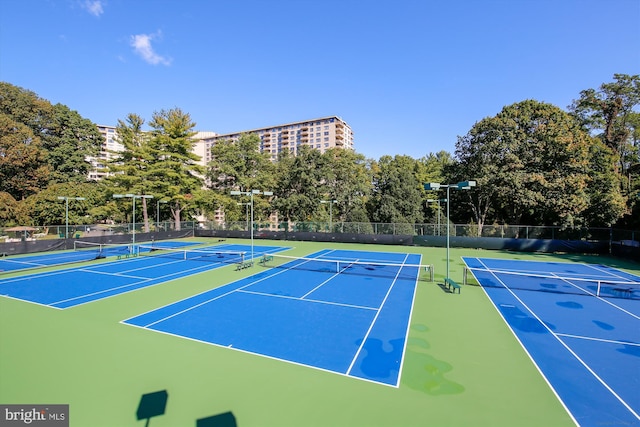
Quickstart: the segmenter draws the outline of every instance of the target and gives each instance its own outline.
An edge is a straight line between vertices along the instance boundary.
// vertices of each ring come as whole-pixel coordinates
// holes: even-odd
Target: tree
[[[34,135],[31,129],[25,125],[17,122],[7,115],[0,112],[0,192],[8,193],[17,200],[22,200],[35,193],[45,186],[49,179],[50,169],[44,162],[45,153],[42,148],[40,138]]]
[[[449,181],[447,174],[448,168],[456,162],[450,153],[443,150],[436,153],[430,153],[418,160],[418,171],[416,175],[420,183],[445,183]],[[438,209],[442,209],[444,205],[441,203],[429,205],[428,200],[435,196],[426,193],[421,203],[424,208],[425,218],[429,217],[434,218],[438,213]]]
[[[599,139],[614,152],[618,159],[618,165],[624,174],[628,166],[625,161],[625,155],[630,151],[636,151],[631,149],[633,143],[637,142],[637,134],[633,140],[635,131],[634,124],[638,119],[638,112],[633,110],[640,104],[640,75],[614,74],[614,82],[602,84],[598,90],[588,89],[580,92],[580,98],[574,101],[569,108],[585,127],[596,134]]]
[[[584,214],[587,224],[593,227],[610,227],[617,221],[627,212],[626,205],[626,200],[623,196],[620,190],[620,176],[614,173],[615,167],[617,160],[615,153],[600,140],[594,139],[590,147],[590,153],[589,172],[590,180],[587,188],[587,192],[589,199],[589,205]]]
[[[217,192],[218,198],[207,197],[203,200],[210,200],[217,204],[216,208],[223,207],[228,219],[237,219],[241,214],[237,199],[231,197],[229,193],[233,190],[246,192],[255,189],[268,191],[274,188],[275,182],[275,165],[271,162],[268,154],[260,152],[260,137],[256,134],[242,134],[237,141],[225,140],[217,142],[211,149],[212,161],[208,164],[207,175],[207,186]],[[268,203],[261,198],[255,198],[254,203],[255,210],[262,215],[269,215]]]
[[[563,226],[584,225],[583,213],[587,209],[589,200],[586,188],[589,181],[590,139],[573,117],[553,105],[529,100],[505,107],[497,116],[477,122],[467,135],[458,138],[456,153],[459,163],[452,178],[476,179],[478,186],[467,195],[473,200],[472,210],[480,232],[488,219],[518,224],[525,222]]]
[[[112,152],[114,156],[109,165],[110,175],[106,181],[110,188],[112,194],[125,193],[140,195],[150,194],[150,179],[149,166],[153,158],[149,145],[149,135],[143,131],[144,120],[137,114],[129,113],[125,121],[119,120],[116,128],[117,134],[117,141],[124,147],[124,151]],[[149,227],[147,200],[142,197],[142,206],[144,229],[148,233]]]
[[[371,219],[375,222],[415,224],[423,219],[421,204],[422,196],[422,184],[417,180],[418,163],[412,157],[396,155],[395,157],[383,156],[379,162],[379,169],[374,175],[372,196],[368,204]],[[409,227],[405,230],[409,233]]]
[[[39,97],[33,92],[10,84],[5,82],[0,82],[0,112],[12,118],[15,122],[20,123],[28,127],[32,132],[34,136],[43,137],[46,133],[53,125],[52,121],[54,114],[53,107],[50,102]]]
[[[7,192],[0,192],[0,224],[7,226],[20,225],[29,223],[29,219],[22,206],[22,203],[17,201]]]
[[[149,160],[146,173],[148,194],[154,194],[168,200],[175,223],[176,230],[180,230],[181,214],[184,210],[195,208],[194,194],[202,189],[205,169],[196,163],[201,158],[193,153],[194,139],[193,141],[195,123],[191,121],[190,115],[177,108],[169,110],[163,110],[154,113],[149,124],[152,129],[148,144]]]
[[[343,221],[354,222],[367,222],[365,204],[371,190],[371,174],[367,167],[367,163],[364,156],[353,151],[337,148],[333,148],[326,151],[323,155],[326,173],[324,179],[324,186],[327,192],[325,196],[328,200],[337,200],[336,205],[333,209],[334,218],[341,217]]]
[[[226,192],[235,189],[241,191],[247,191],[253,189],[259,189],[263,187],[269,187],[273,185],[273,178],[274,166],[270,159],[269,154],[260,152],[260,137],[256,134],[242,134],[237,141],[226,140],[217,142],[211,149],[212,160],[209,164],[207,176],[210,188]]]
[[[66,220],[66,202],[57,198],[61,196],[73,198],[82,196],[85,200],[70,200],[68,206],[69,224],[94,224],[96,219],[90,215],[90,207],[103,205],[105,198],[102,184],[95,182],[87,182],[81,183],[72,181],[68,183],[53,183],[48,187],[25,201],[25,205],[30,214],[33,225],[42,225],[65,224]]]
[[[66,182],[71,181],[82,182],[86,181],[91,165],[86,157],[95,157],[99,152],[104,138],[99,132],[96,125],[89,120],[81,117],[78,113],[61,104],[56,104],[53,108],[52,124],[43,137],[43,146],[47,153],[47,162],[52,170],[50,180],[54,182]]]
[[[282,218],[288,221],[296,221],[303,222],[313,220],[320,205],[319,201],[328,193],[322,179],[327,175],[322,155],[319,151],[306,146],[302,146],[295,157],[287,152],[281,154],[278,160],[277,169],[278,180],[275,186],[275,199],[272,204]]]

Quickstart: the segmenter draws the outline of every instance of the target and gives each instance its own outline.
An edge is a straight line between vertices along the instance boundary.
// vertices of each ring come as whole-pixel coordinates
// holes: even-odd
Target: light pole
[[[253,190],[244,192],[240,191],[231,191],[230,194],[235,196],[240,195],[250,195],[251,217],[251,222],[250,226],[251,226],[250,232],[251,242],[251,262],[253,265],[254,251],[254,205],[253,203],[254,195],[261,195],[270,196],[274,193],[270,191]]]
[[[159,199],[160,200],[157,200],[156,219],[156,230],[160,229],[159,228],[160,219],[159,204],[161,203],[165,204],[169,202],[168,201]]]
[[[69,205],[69,200],[75,200],[80,201],[86,199],[83,197],[74,197],[62,196],[58,196],[57,199],[60,200],[65,200],[65,225],[66,223],[65,230],[65,239],[69,238],[68,237],[69,221],[68,209]]]
[[[135,226],[135,200],[138,198],[143,199],[150,199],[154,197],[151,195],[136,195],[128,193],[126,194],[113,194],[113,198],[132,198],[132,243],[131,254],[134,255],[135,253],[135,235],[136,231]]]
[[[337,200],[329,200],[331,201],[325,200],[321,200],[320,203],[323,204],[329,204],[330,216],[329,227],[329,231],[332,232],[332,205],[337,203]]]
[[[450,245],[449,216],[450,218],[450,188],[453,188],[461,190],[468,190],[472,187],[476,186],[476,181],[466,181],[455,184],[451,184],[429,183],[424,184],[424,190],[438,190],[442,188],[447,188],[447,211],[446,218],[447,222],[446,227],[447,227],[446,242],[446,279],[449,279]]]

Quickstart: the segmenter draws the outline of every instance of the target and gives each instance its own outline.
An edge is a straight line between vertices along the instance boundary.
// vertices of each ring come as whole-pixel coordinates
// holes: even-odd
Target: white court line
[[[232,290],[223,294],[182,310],[171,315],[146,325],[142,328],[146,328],[187,312],[203,305],[243,289],[254,284],[284,273],[292,269],[282,269],[277,272],[259,279],[241,287]],[[212,291],[213,290],[209,289],[200,293],[166,305],[146,312],[125,320],[123,322],[145,315],[150,313],[196,297]]]
[[[62,310],[62,308],[51,306],[47,304],[43,303],[40,303],[35,301],[23,299],[11,296],[10,295],[0,294],[0,296],[17,301],[24,302],[40,306],[57,309],[58,310]]]
[[[640,415],[637,414],[630,405],[619,396],[604,380],[598,376],[596,372],[573,351],[564,341],[560,339],[558,335],[550,329],[548,325],[544,322],[498,277],[492,273],[495,278],[501,283],[502,283],[506,290],[511,293],[514,298],[519,301],[544,328],[581,364],[592,374],[594,378],[604,386],[622,405],[627,408],[630,413],[640,420]],[[554,388],[539,367],[535,360],[527,350],[523,343],[518,339],[521,345],[541,374],[545,379],[564,407],[564,402],[559,397]],[[517,339],[517,335],[513,330],[500,311],[498,311],[514,334]],[[578,424],[573,415],[565,406],[572,419]],[[475,258],[488,269],[488,268],[479,258]]]
[[[21,261],[18,259],[0,259],[0,261],[4,262],[17,264],[20,265],[44,266],[46,266],[46,264],[42,264],[31,261]],[[21,271],[19,270],[10,270],[13,271]]]
[[[635,282],[631,280],[627,277],[617,274],[612,274],[612,272],[602,269],[598,268],[597,266],[593,265],[585,264],[589,267],[601,273],[602,273],[606,274],[611,277],[622,279],[625,281],[630,281],[628,282],[633,283]],[[603,279],[604,282],[607,279]],[[631,276],[631,273],[627,273],[630,274]]]
[[[168,277],[177,276],[180,278],[189,276],[189,274],[184,274],[185,272],[189,272],[201,270],[211,267],[212,268],[220,264],[208,263],[200,267],[182,271],[176,272],[162,276],[151,278],[147,278],[144,280],[130,284],[120,286],[103,290],[92,293],[86,294],[71,298],[54,302],[53,304],[58,304],[67,302],[105,293],[116,290],[134,286],[146,282],[164,279]],[[122,295],[128,292],[122,292],[112,296]],[[156,283],[158,284],[167,283],[164,281]],[[97,300],[93,299],[86,302],[93,302]],[[85,303],[73,305],[76,306],[81,305],[85,304]],[[137,288],[132,290],[137,290]]]
[[[277,361],[288,363],[292,365],[313,369],[324,372],[354,379],[388,387],[395,387],[389,384],[372,380],[365,378],[349,376],[345,373],[325,368],[293,361],[268,355],[263,353],[259,353],[241,349],[232,346],[232,344],[227,345],[206,341],[200,339],[161,330],[157,329],[148,329],[144,327],[132,324],[125,323],[126,325],[131,326],[148,331],[159,333],[169,336],[183,339],[220,348],[231,350],[254,356],[258,356]],[[119,322],[123,323],[124,321]]]
[[[151,280],[150,278],[144,277],[135,276],[124,274],[117,272],[113,273],[109,272],[96,271],[83,269],[80,269],[76,271],[78,271],[95,274],[110,276],[119,277],[130,278],[140,280]]]
[[[631,316],[636,319],[640,320],[640,315],[637,315],[617,305],[610,301],[606,298],[601,297],[583,288],[578,285],[571,283],[569,278],[557,277],[570,285],[577,288],[591,296]]]
[[[350,375],[350,373],[369,336],[376,322],[381,310],[389,296],[394,286],[397,281],[398,276],[402,270],[402,268],[400,268],[397,273],[390,286],[382,302],[378,308],[378,310],[374,318],[371,323],[369,328],[362,340],[362,342],[359,347],[347,371],[347,375]],[[402,264],[405,264],[409,254],[406,254]]]
[[[345,270],[348,266],[339,272],[337,272],[326,280],[321,283],[311,290],[302,296],[301,299],[304,299],[317,290],[327,283],[334,279],[335,277],[339,276],[341,272]],[[338,262],[336,265],[339,266]],[[309,262],[311,261],[306,261]],[[299,265],[301,264],[296,264]]]
[[[295,300],[303,302],[308,302],[329,305],[339,306],[358,309],[368,310],[373,311],[379,310],[376,308],[351,304],[347,304],[335,302],[319,300],[311,299],[303,299],[299,297],[272,294],[268,293],[252,291],[242,289],[238,289],[236,292],[240,293],[244,293],[257,295],[269,297]]]
[[[636,343],[616,340],[611,340],[599,338],[590,337],[575,335],[571,334],[557,333],[558,336],[573,338],[587,340],[614,344],[627,345],[631,346],[640,347],[640,343]]]

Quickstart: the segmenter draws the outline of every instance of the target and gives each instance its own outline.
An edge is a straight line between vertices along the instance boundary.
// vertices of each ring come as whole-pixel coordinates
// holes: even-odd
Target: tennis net
[[[131,254],[131,245],[125,244],[113,244],[99,243],[80,241],[74,241],[74,251],[89,253],[95,253],[95,257],[96,259],[126,254]]]
[[[239,263],[244,262],[245,258],[246,252],[242,251],[233,251],[185,249],[160,247],[141,245],[139,248],[139,256],[155,256],[181,260],[193,260],[223,263]]]
[[[412,264],[378,262],[315,258],[296,257],[276,254],[265,254],[259,259],[258,264],[265,267],[272,268],[280,268],[290,270],[301,270],[319,272],[334,274],[348,274],[375,277],[381,277],[400,280],[423,281],[433,282],[434,278],[434,270],[432,265]]]
[[[621,279],[573,277],[566,277],[555,275],[539,274],[465,267],[463,275],[463,285],[473,284],[488,288],[498,288],[520,290],[527,290],[544,292],[614,298],[640,299],[640,282]]]

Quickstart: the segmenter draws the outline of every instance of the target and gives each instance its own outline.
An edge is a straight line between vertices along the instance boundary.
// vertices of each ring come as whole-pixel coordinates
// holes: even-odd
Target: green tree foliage
[[[193,139],[195,123],[191,121],[190,115],[177,108],[168,110],[163,110],[154,113],[149,124],[152,129],[148,145],[148,149],[150,158],[146,175],[148,179],[148,194],[154,194],[168,200],[175,224],[176,230],[180,230],[181,215],[184,210],[195,210],[197,207],[195,194],[202,190],[205,169],[196,163],[201,158],[192,152],[195,143]]]
[[[0,82],[0,113],[4,114],[10,117],[15,121],[24,125],[31,129],[35,136],[41,137],[53,126],[52,119],[54,115],[53,108],[50,102],[39,97],[35,93],[5,82]]]
[[[418,160],[418,167],[417,178],[420,183],[448,183],[447,171],[455,162],[451,154],[445,151],[440,151],[437,153],[430,153]],[[433,200],[440,198],[440,196],[425,192],[422,202],[424,209],[424,217],[435,223],[438,213],[438,209],[442,210],[446,205],[443,203],[428,203],[429,198]],[[442,211],[439,216],[443,216]]]
[[[596,132],[598,136],[621,160],[626,149],[625,145],[629,144],[633,132],[632,123],[637,117],[638,113],[633,109],[640,104],[640,75],[614,74],[614,82],[601,84],[599,90],[589,89],[580,92],[580,98],[569,107],[575,116],[590,130]]]
[[[412,224],[423,221],[423,214],[421,206],[422,196],[422,184],[418,181],[416,173],[419,168],[418,161],[408,156],[395,155],[395,157],[383,156],[378,163],[379,169],[374,175],[372,196],[368,204],[371,219],[375,222],[388,223],[401,223]]]
[[[82,197],[86,200],[69,200],[68,206],[69,224],[94,224],[96,219],[90,214],[90,207],[102,205],[105,197],[102,184],[94,182],[70,182],[68,183],[54,183],[45,189],[25,201],[25,207],[29,212],[32,219],[32,225],[39,225],[43,224],[52,225],[61,225],[66,223],[66,204],[65,200],[59,200],[58,197]]]
[[[150,184],[149,167],[152,157],[149,147],[149,135],[143,131],[144,120],[138,114],[129,113],[125,121],[119,120],[116,128],[117,134],[117,141],[124,147],[124,151],[112,152],[114,156],[109,165],[110,175],[106,181],[110,188],[112,194],[123,194],[146,195],[151,194]],[[143,198],[138,205],[142,213],[145,231],[149,231],[148,208],[147,199]],[[124,208],[125,201],[132,202],[128,199],[120,202],[120,209]],[[116,201],[109,201],[109,207],[116,206]],[[126,208],[125,213],[130,211]]]
[[[210,202],[216,208],[223,207],[230,220],[236,220],[244,215],[244,211],[238,204],[239,200],[228,193],[233,190],[246,192],[254,189],[270,191],[275,187],[275,165],[270,161],[269,154],[260,152],[260,137],[256,134],[242,134],[237,141],[226,140],[217,142],[211,149],[212,161],[208,164],[207,173],[207,185],[220,196]],[[269,215],[269,204],[262,198],[255,198],[254,203],[254,209],[258,212],[260,217]]]
[[[25,125],[14,120],[8,115],[0,113],[0,191],[8,193],[17,200],[22,200],[37,192],[47,184],[51,168],[44,162],[45,152],[41,146],[40,138],[34,135],[31,129]]]
[[[30,220],[28,216],[24,211],[22,204],[15,200],[12,195],[6,192],[0,192],[0,224],[6,226],[23,225],[30,224]]]
[[[61,104],[56,104],[53,108],[52,127],[46,131],[46,135],[42,139],[44,148],[47,152],[47,162],[53,170],[49,180],[53,182],[66,182],[71,181],[82,182],[86,181],[91,165],[87,160],[87,156],[96,157],[104,140],[95,124],[89,120],[81,117],[78,113]]]
[[[569,114],[552,105],[530,100],[505,107],[497,116],[484,119],[476,124],[466,136],[459,137],[456,147],[456,154],[460,161],[455,178],[475,179],[479,185],[472,193],[475,219],[481,228],[490,215],[497,221],[515,224],[526,223],[569,226],[585,224],[583,214],[589,203],[586,188],[589,182],[590,138]]]
[[[277,174],[278,178],[275,188],[275,199],[272,204],[283,220],[301,222],[315,220],[315,215],[320,205],[319,201],[323,199],[327,193],[323,180],[326,175],[325,163],[320,151],[302,145],[294,158],[287,152],[280,156],[277,166],[278,170]]]
[[[640,225],[640,208],[636,196],[640,191],[640,113],[638,109],[640,102],[640,75],[614,74],[614,81],[602,84],[598,89],[588,89],[580,92],[580,97],[569,107],[572,112],[588,130],[592,132],[603,144],[611,150],[614,156],[614,171],[618,176],[619,186],[627,201],[626,216],[622,223],[632,226]],[[612,201],[612,210],[619,209],[619,200],[616,194],[596,195],[601,202]],[[610,223],[611,215],[594,215],[604,223]]]
[[[39,139],[38,143],[44,154],[38,161],[49,165],[48,180],[42,187],[46,186],[50,182],[86,181],[91,166],[85,156],[95,156],[98,152],[102,143],[102,138],[96,126],[90,120],[82,118],[78,113],[61,104],[53,106],[47,101],[40,98],[33,92],[2,82],[0,86],[0,113],[9,117],[14,121],[30,129],[34,137]]]
[[[590,179],[587,191],[589,198],[589,205],[584,214],[586,221],[590,226],[609,227],[621,218],[627,212],[626,203],[626,199],[621,193],[620,189],[619,176],[614,173],[617,158],[613,151],[602,142],[596,139],[591,143],[590,150],[589,175]]]
[[[364,221],[368,222],[365,205],[371,191],[371,183],[372,177],[367,165],[365,157],[350,150],[335,148],[326,151],[323,155],[326,174],[324,180],[325,199],[338,201],[332,208],[333,217],[348,222],[359,222]]]

